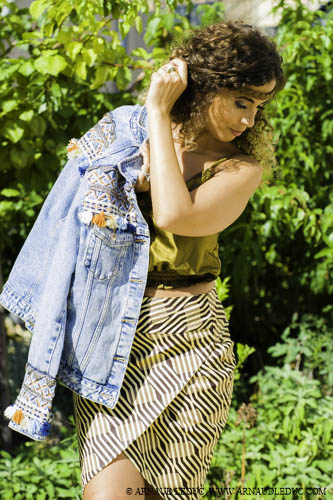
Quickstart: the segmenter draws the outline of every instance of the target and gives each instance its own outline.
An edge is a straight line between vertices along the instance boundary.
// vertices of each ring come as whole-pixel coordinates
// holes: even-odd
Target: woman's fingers
[[[150,186],[149,178],[150,166],[150,159],[149,140],[147,140],[140,146],[139,152],[143,159],[143,164],[141,168],[141,171],[138,176],[135,186],[135,192],[144,192],[149,190]]]
[[[185,89],[187,84],[187,67],[186,62],[178,58],[177,58],[164,65],[156,72],[152,74],[151,82],[146,101],[147,108],[157,108],[170,114],[170,112],[175,102]]]
[[[149,191],[150,187],[150,184],[145,175],[141,172],[140,172],[137,179],[135,186],[135,191],[138,192],[144,192]]]
[[[187,66],[186,62],[182,59],[178,58],[174,58],[176,59],[171,60],[169,64],[173,66],[176,70],[178,74],[184,85],[187,85]]]
[[[143,172],[148,174],[150,170],[150,157],[149,142],[147,139],[141,146],[139,151],[143,158],[143,164],[141,169]]]

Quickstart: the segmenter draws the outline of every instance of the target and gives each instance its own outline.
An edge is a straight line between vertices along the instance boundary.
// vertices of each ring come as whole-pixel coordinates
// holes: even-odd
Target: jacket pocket
[[[124,255],[128,246],[132,244],[133,238],[132,234],[117,234],[106,228],[95,227],[92,230],[89,237],[84,259],[84,264],[89,272],[93,274],[94,278],[101,281],[105,280],[109,280],[119,273]]]

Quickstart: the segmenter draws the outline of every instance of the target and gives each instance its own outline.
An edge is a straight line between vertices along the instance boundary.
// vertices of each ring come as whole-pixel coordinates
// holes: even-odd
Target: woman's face
[[[229,142],[239,136],[248,128],[253,126],[255,121],[255,117],[258,110],[263,107],[265,100],[255,99],[242,94],[242,91],[231,91],[226,89],[214,98],[208,109],[205,131],[213,138],[221,142]],[[249,86],[249,88],[257,92],[270,93],[274,88],[277,81],[273,80],[262,86]]]

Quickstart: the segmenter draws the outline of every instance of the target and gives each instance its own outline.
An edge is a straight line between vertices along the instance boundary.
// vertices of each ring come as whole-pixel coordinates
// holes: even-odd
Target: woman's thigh
[[[83,500],[122,500],[125,498],[130,498],[139,487],[142,492],[145,486],[145,481],[138,470],[126,456],[122,453],[114,459],[114,460],[98,473],[89,481],[84,490]],[[144,500],[144,495],[142,495],[140,499]],[[153,497],[157,500],[159,498]]]
[[[146,480],[145,482],[145,493],[144,500],[163,500],[163,498],[156,493],[155,492],[155,488],[150,485]]]

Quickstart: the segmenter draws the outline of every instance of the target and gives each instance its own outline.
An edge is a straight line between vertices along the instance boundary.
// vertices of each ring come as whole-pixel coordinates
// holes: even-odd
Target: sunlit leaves
[[[46,0],[35,0],[30,6],[29,11],[30,9],[31,16],[35,19],[39,18],[44,11],[46,10],[48,3],[48,1]]]
[[[327,322],[327,317],[306,314],[302,316],[295,312],[288,326],[282,333],[282,342],[276,343],[268,348],[270,355],[278,359],[265,365],[250,381],[253,385],[254,391],[250,398],[250,403],[256,414],[256,422],[252,428],[237,424],[236,418],[239,413],[239,402],[234,393],[231,409],[226,427],[215,450],[206,485],[212,488],[224,486],[227,479],[229,487],[235,490],[241,486],[242,471],[245,475],[245,483],[248,488],[272,489],[276,487],[289,488],[310,484],[320,485],[323,498],[329,491],[333,469],[332,455],[333,417],[333,398],[331,392],[333,381],[331,363],[333,353],[332,328]],[[244,453],[245,463],[242,468],[242,457]],[[242,355],[241,350],[237,348],[237,354]],[[290,494],[283,495],[286,499]]]
[[[82,51],[83,43],[81,42],[74,41],[67,44],[67,53],[71,60],[75,60],[76,56],[80,53],[81,49]]]
[[[9,197],[15,197],[19,195],[21,193],[17,190],[9,188],[4,188],[6,189],[2,189],[0,193],[2,196]]]
[[[133,104],[142,85],[148,83],[151,69],[162,61],[166,50],[148,52],[144,50],[129,54],[125,46],[125,40],[131,28],[141,33],[143,29],[143,15],[153,16],[159,12],[160,4],[157,0],[150,12],[148,0],[105,2],[101,0],[78,0],[72,3],[65,0],[36,0],[30,4],[29,9],[17,7],[16,2],[6,2],[5,23],[0,24],[0,108],[0,169],[2,173],[0,188],[16,189],[17,183],[23,183],[27,191],[37,190],[45,197],[66,159],[66,146],[70,138],[79,137],[102,117],[105,112],[124,103]],[[11,245],[8,228],[20,237],[26,235],[31,219],[39,211],[31,212],[27,195],[18,201],[11,198],[4,200],[1,222],[1,245]],[[144,73],[144,77],[139,79],[137,86],[133,85],[133,72],[137,69]],[[110,81],[114,82],[115,93],[111,95],[104,90]],[[17,213],[22,221],[28,218],[28,224],[17,222]],[[16,221],[13,226],[10,218],[15,216]],[[18,46],[20,51],[10,51]]]
[[[35,67],[32,61],[31,62],[30,60],[23,63],[18,70],[18,72],[25,76],[29,76],[34,72],[35,68]]]
[[[110,69],[109,66],[103,65],[102,65],[97,68],[95,75],[95,78],[91,85],[91,89],[95,89],[98,88],[104,84],[108,78],[109,73]]]
[[[66,68],[67,63],[64,57],[60,55],[45,55],[47,56],[42,56],[36,59],[34,63],[37,70],[43,74],[49,74],[55,76],[57,76],[60,72]]]
[[[24,111],[19,115],[19,118],[20,120],[28,122],[31,121],[31,120],[34,115],[34,112],[31,108],[30,110]]]
[[[3,131],[4,137],[8,138],[12,143],[17,143],[23,136],[24,132],[24,128],[22,128],[19,124],[14,121],[8,121],[4,123]]]
[[[255,335],[263,345],[280,335],[281,325],[287,324],[293,311],[311,311],[320,313],[322,307],[331,301],[330,297],[333,292],[333,251],[332,242],[333,222],[331,211],[333,200],[333,105],[332,80],[324,76],[333,70],[333,45],[326,39],[333,40],[333,12],[325,13],[307,9],[304,2],[289,2],[282,0],[280,4],[282,17],[276,38],[284,59],[284,66],[287,76],[287,85],[270,107],[271,121],[278,136],[277,157],[280,169],[280,178],[259,189],[252,198],[244,214],[229,228],[222,233],[220,251],[225,275],[231,276],[231,301],[234,305],[236,328],[250,339]]]
[[[124,90],[130,82],[132,77],[132,73],[129,68],[124,67],[120,67],[116,75],[116,83],[118,87],[120,90]]]

